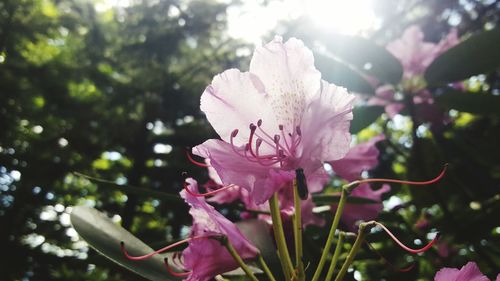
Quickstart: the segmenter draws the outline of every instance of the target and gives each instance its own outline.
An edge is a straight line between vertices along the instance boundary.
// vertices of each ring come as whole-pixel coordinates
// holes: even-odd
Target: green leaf
[[[375,77],[381,81],[396,84],[400,82],[403,70],[401,63],[389,52],[384,48],[365,38],[348,36],[335,34],[323,34],[322,37],[328,51],[332,53],[335,56],[350,64],[359,71]]]
[[[340,194],[313,194],[313,199],[316,204],[320,204],[327,205],[338,203],[340,199]],[[347,203],[352,204],[377,204],[381,202],[379,201],[373,200],[368,198],[352,196],[347,197]]]
[[[452,89],[447,89],[444,93],[436,97],[436,102],[441,105],[449,109],[454,109],[459,111],[471,113],[476,114],[493,114],[500,115],[500,96],[496,96],[491,94],[485,93],[479,93],[463,92],[458,90]]]
[[[462,80],[471,76],[479,74],[488,73],[494,70],[500,66],[500,53],[499,49],[500,43],[500,27],[495,29],[483,32],[473,36],[450,49],[434,60],[427,69],[424,76],[429,85],[435,85]]]
[[[259,249],[262,255],[266,260],[267,263],[271,258],[279,264],[279,262],[277,259],[276,251],[273,240],[271,239],[269,225],[265,222],[261,220],[253,219],[245,220],[236,223],[239,230],[251,241],[253,245]]]
[[[145,260],[139,261],[128,260],[121,251],[119,242],[124,241],[128,252],[135,256],[147,254],[155,251],[126,230],[111,221],[107,216],[93,208],[85,206],[75,206],[70,216],[72,225],[81,237],[93,248],[98,252],[120,265],[138,274],[147,279],[155,281],[181,280],[179,278],[169,275],[165,267],[163,259],[167,256],[171,261],[172,257],[171,253],[160,254]],[[275,247],[269,233],[269,226],[263,221],[254,219],[235,223],[239,229],[260,251],[262,255],[270,265],[279,265],[279,261],[275,251]],[[244,275],[244,272],[240,269],[236,269],[223,275],[233,276]],[[255,272],[261,272],[257,268]],[[170,265],[176,270],[174,266]]]
[[[357,107],[353,109],[353,119],[351,122],[350,130],[353,135],[357,133],[378,119],[378,118],[384,111],[384,106],[364,106],[362,107]]]
[[[181,279],[170,276],[165,268],[163,260],[164,257],[171,257],[170,254],[162,255],[157,255],[145,260],[139,261],[133,261],[126,258],[120,249],[120,242],[124,241],[129,252],[133,255],[142,255],[154,252],[152,249],[126,230],[112,222],[107,216],[92,208],[84,206],[75,206],[70,216],[72,225],[78,233],[91,247],[111,260],[147,279],[157,281],[179,280]]]
[[[333,83],[340,86],[346,87],[350,91],[361,93],[374,94],[374,89],[362,76],[352,69],[339,61],[320,54],[316,53],[314,54],[315,60],[315,65],[322,74],[322,78],[329,82]]]

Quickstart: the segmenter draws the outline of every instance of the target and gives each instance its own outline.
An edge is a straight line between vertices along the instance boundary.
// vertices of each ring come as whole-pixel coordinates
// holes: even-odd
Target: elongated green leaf
[[[157,281],[181,280],[169,275],[164,266],[163,257],[170,256],[169,254],[163,255],[156,255],[149,259],[140,261],[133,261],[126,258],[120,250],[120,242],[124,241],[129,252],[133,255],[142,255],[154,252],[152,249],[126,230],[112,222],[107,216],[92,208],[84,206],[75,206],[70,217],[73,226],[80,236],[94,249],[118,264],[150,280]]]
[[[316,204],[329,205],[334,204],[339,202],[340,198],[340,194],[316,194],[314,195],[313,196],[313,200]],[[381,202],[379,201],[373,200],[368,198],[352,196],[347,197],[347,203],[352,204],[377,204]]]
[[[163,260],[165,256],[171,258],[169,253],[154,256],[150,259],[139,261],[133,261],[126,258],[121,251],[119,242],[124,241],[128,252],[135,256],[147,254],[155,251],[126,230],[112,222],[107,216],[92,208],[84,206],[75,206],[71,214],[71,223],[80,236],[94,249],[116,263],[150,280],[157,281],[180,280],[180,279],[170,275],[165,268]],[[269,265],[279,265],[279,261],[275,251],[275,247],[269,233],[269,227],[264,221],[256,220],[248,220],[236,223],[241,232],[258,248]],[[240,268],[227,273],[227,275],[244,275],[244,273]],[[260,269],[255,269],[255,273],[260,273]]]
[[[239,229],[252,243],[255,246],[260,250],[262,255],[266,260],[271,259],[277,259],[276,250],[273,242],[270,235],[270,229],[269,225],[265,222],[261,220],[253,219],[237,222],[236,224]]]
[[[434,60],[425,73],[425,78],[429,85],[433,85],[462,80],[474,75],[491,72],[500,66],[500,53],[499,49],[500,43],[500,27],[492,30],[483,32],[473,36],[452,48]]]
[[[357,133],[366,127],[374,122],[384,111],[384,107],[380,106],[364,106],[362,107],[357,107],[353,109],[353,119],[351,122],[350,132],[354,134]]]
[[[314,54],[315,60],[315,65],[322,74],[322,78],[329,82],[333,83],[340,86],[346,87],[350,91],[358,92],[359,93],[374,94],[374,90],[372,86],[359,74],[344,64],[335,59],[316,53]]]
[[[375,77],[381,81],[396,84],[401,80],[403,69],[399,61],[390,53],[384,48],[365,38],[340,35],[336,34],[322,34],[322,40],[330,53],[355,67],[357,70]]]
[[[493,114],[500,115],[500,96],[496,96],[491,94],[485,93],[476,93],[464,92],[457,90],[451,89],[447,89],[444,93],[436,97],[436,102],[441,105],[449,109],[454,109],[460,111],[477,114]]]

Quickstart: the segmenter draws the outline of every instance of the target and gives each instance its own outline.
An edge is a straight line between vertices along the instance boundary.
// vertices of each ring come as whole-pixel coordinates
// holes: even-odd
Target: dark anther
[[[299,168],[295,170],[296,174],[296,180],[298,191],[299,197],[303,200],[307,199],[308,197],[308,189],[305,174],[304,176],[304,172],[302,168]]]

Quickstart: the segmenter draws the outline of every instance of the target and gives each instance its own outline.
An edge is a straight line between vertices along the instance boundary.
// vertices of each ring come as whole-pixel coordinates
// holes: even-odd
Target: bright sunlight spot
[[[352,35],[368,30],[376,28],[379,23],[372,9],[372,0],[352,0],[348,1],[340,0],[311,0],[306,2],[306,11],[308,15],[319,27],[335,31],[340,33]]]
[[[308,17],[318,28],[322,29],[350,35],[359,34],[378,27],[379,21],[373,12],[371,0],[353,0],[349,1],[337,0],[287,0],[283,1],[272,1],[265,7],[260,5],[255,1],[243,1],[243,5],[231,7],[228,11],[229,34],[233,37],[243,39],[258,44],[266,33],[272,31],[279,32],[279,30],[275,30],[279,21],[284,20],[292,20],[302,17]]]
[[[276,29],[280,21],[293,20],[303,17],[310,18],[312,23],[319,29],[327,30],[349,35],[360,34],[369,30],[376,29],[380,23],[373,11],[372,0],[295,0],[269,1],[267,5],[260,4],[260,1],[250,0],[242,0],[242,5],[230,5],[227,11],[228,21],[228,33],[231,37],[244,40],[256,44],[261,44],[263,37],[270,32],[278,33],[281,31]],[[127,7],[134,3],[130,0],[96,0],[96,9],[99,11],[104,11],[112,7]]]

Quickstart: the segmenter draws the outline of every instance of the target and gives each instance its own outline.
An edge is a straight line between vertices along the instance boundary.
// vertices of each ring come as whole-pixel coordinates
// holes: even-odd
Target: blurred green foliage
[[[114,264],[87,247],[70,226],[69,215],[72,205],[86,205],[98,208],[154,248],[185,235],[190,221],[186,206],[174,196],[182,187],[183,171],[200,180],[206,179],[205,172],[186,161],[185,149],[215,135],[199,110],[199,96],[212,77],[224,69],[246,65],[248,57],[237,56],[237,50],[252,50],[248,45],[228,37],[226,7],[237,4],[206,0],[132,1],[133,5],[99,11],[92,0],[5,0],[0,3],[0,246],[3,252],[0,269],[1,280],[138,280],[138,276]],[[417,189],[394,185],[385,200],[397,195],[401,203],[398,209],[382,214],[380,219],[410,244],[415,238],[425,242],[428,231],[442,230],[442,244],[421,256],[406,256],[379,232],[367,238],[387,259],[401,267],[416,261],[417,268],[408,273],[398,273],[383,265],[376,254],[367,249],[361,253],[347,279],[352,280],[356,271],[366,280],[430,280],[441,266],[461,266],[470,260],[477,261],[483,272],[492,276],[500,267],[500,173],[498,140],[500,136],[498,97],[500,93],[497,46],[487,44],[488,40],[481,39],[482,44],[494,57],[480,57],[467,73],[466,65],[453,67],[459,73],[451,78],[477,75],[465,82],[467,92],[454,93],[448,86],[437,83],[430,89],[444,112],[454,121],[436,131],[416,118],[411,110],[402,113],[399,121],[389,120],[378,107],[360,107],[352,130],[363,141],[383,131],[389,141],[381,143],[380,166],[370,174],[377,177],[420,179],[432,178],[444,163],[451,163],[447,178],[435,186]],[[429,41],[438,41],[450,28],[450,15],[460,15],[459,34],[472,37],[488,27],[499,25],[500,9],[494,1],[391,1],[377,1],[377,14],[382,20],[380,29],[360,39],[336,38],[314,30],[306,19],[281,23],[288,36],[296,36],[312,47],[318,41],[335,53],[337,58],[322,57],[319,62],[327,80],[346,86],[369,96],[374,93],[364,75],[372,75],[383,81],[399,82],[401,68],[381,46],[400,35],[406,26],[417,23],[422,26]],[[314,264],[326,234],[323,230],[312,227],[306,231],[306,257]],[[444,57],[441,64],[432,67],[441,74],[448,61],[461,61],[452,57]],[[419,229],[415,223],[425,218],[429,227]],[[238,213],[222,206],[230,218],[238,218]],[[340,48],[338,43],[353,44],[356,48]],[[373,68],[365,69],[365,60],[371,60]],[[438,81],[450,81],[439,75]],[[454,50],[460,55],[467,51]]]

